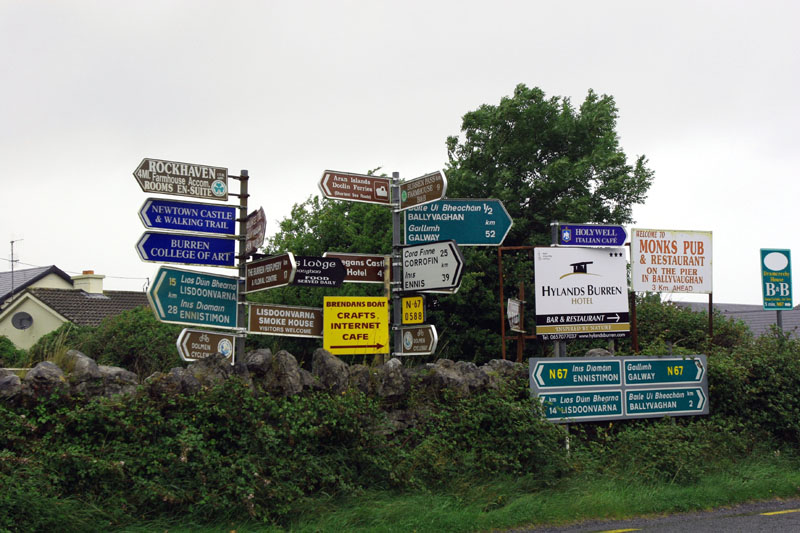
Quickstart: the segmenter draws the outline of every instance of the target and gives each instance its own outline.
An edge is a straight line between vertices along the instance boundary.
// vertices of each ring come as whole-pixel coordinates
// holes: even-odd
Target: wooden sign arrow
[[[438,200],[445,196],[447,185],[447,181],[444,173],[440,171],[436,171],[420,177],[403,182],[400,186],[399,210],[403,210]]]
[[[343,253],[335,252],[325,252],[322,257],[331,258],[335,258],[341,260],[346,270],[344,282],[361,283],[384,283],[385,267],[385,256],[372,254]]]
[[[248,263],[246,267],[245,293],[259,291],[289,285],[293,281],[296,270],[296,263],[293,255],[291,252]]]
[[[133,173],[143,192],[190,197],[221,201],[228,201],[228,172],[226,168],[146,158],[145,157]]]
[[[176,342],[177,348],[182,360],[188,362],[196,361],[210,357],[218,353],[229,359],[233,359],[234,353],[235,334],[231,334],[191,329],[183,329]]]
[[[326,198],[376,204],[390,205],[391,201],[390,191],[391,187],[391,182],[390,178],[349,173],[325,170],[318,187]]]
[[[258,248],[262,246],[265,238],[266,226],[266,219],[263,206],[248,215],[246,223],[246,236],[245,255],[250,256],[257,252]]]
[[[429,355],[435,353],[438,342],[438,337],[436,329],[433,325],[420,325],[416,326],[401,327],[399,331],[400,333],[399,352],[396,352],[392,355]]]

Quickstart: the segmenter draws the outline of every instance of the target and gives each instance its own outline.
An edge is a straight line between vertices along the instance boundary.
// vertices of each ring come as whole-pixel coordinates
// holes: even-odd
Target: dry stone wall
[[[21,378],[10,371],[0,369],[0,401],[13,405],[33,400],[42,395],[60,394],[65,396],[89,398],[139,394],[163,395],[190,394],[230,379],[238,379],[252,387],[254,393],[281,396],[323,393],[339,393],[351,389],[356,389],[381,401],[388,409],[405,401],[412,392],[435,397],[447,390],[458,395],[469,395],[500,387],[509,380],[526,379],[528,366],[506,360],[493,360],[482,366],[467,362],[441,359],[436,362],[414,367],[406,367],[396,357],[378,366],[350,365],[321,348],[313,354],[311,371],[300,368],[295,357],[286,351],[272,352],[267,349],[250,352],[241,362],[231,365],[219,355],[144,378],[122,368],[99,365],[92,359],[76,350],[67,351],[62,368],[51,362],[40,362]],[[395,413],[393,417],[402,421],[403,413]]]

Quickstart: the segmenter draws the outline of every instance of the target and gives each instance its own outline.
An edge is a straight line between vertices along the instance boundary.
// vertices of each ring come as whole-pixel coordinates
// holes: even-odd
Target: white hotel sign
[[[566,340],[580,338],[609,338],[626,336],[630,330],[627,278],[627,260],[624,248],[553,247],[547,248],[536,248],[534,256],[535,286],[536,335],[545,340]]]

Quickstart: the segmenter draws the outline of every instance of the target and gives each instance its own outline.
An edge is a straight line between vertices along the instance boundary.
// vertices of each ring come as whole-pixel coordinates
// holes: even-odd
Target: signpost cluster
[[[453,293],[459,289],[465,265],[457,240],[465,245],[500,245],[511,225],[511,218],[498,200],[444,200],[448,181],[440,170],[409,180],[325,170],[318,186],[326,198],[383,205],[393,208],[393,256],[328,252],[321,257],[297,256],[290,253],[247,261],[263,243],[267,219],[262,208],[248,214],[247,171],[232,177],[226,168],[145,158],[133,173],[143,192],[220,202],[224,204],[147,197],[138,214],[146,230],[135,246],[142,261],[180,265],[180,267],[161,265],[147,294],[157,318],[164,322],[221,330],[185,329],[176,342],[183,360],[192,361],[218,353],[233,358],[243,349],[243,342],[235,342],[248,334],[324,338],[324,347],[334,354],[371,354],[418,355],[435,353],[438,337],[435,327],[425,324],[425,292]],[[388,290],[383,298],[325,297],[323,308],[247,303],[244,295],[288,285],[335,288],[345,283],[382,283]],[[239,276],[226,276],[181,268],[189,265],[239,269]],[[407,220],[432,222],[410,224],[404,241],[401,237],[401,213],[414,210]],[[241,181],[238,195],[229,191],[230,179]],[[231,196],[239,199],[239,205],[225,205]]]
[[[326,297],[324,347],[333,353],[365,353],[403,355],[421,355],[435,353],[438,335],[434,326],[425,324],[425,295],[431,293],[451,294],[459,289],[464,269],[464,261],[459,246],[500,246],[513,223],[501,201],[493,199],[446,199],[447,181],[443,172],[437,171],[402,182],[396,173],[390,178],[326,170],[318,186],[325,198],[385,205],[393,209],[393,251],[391,256],[327,252],[324,257],[341,259],[345,270],[345,281],[360,283],[384,283],[392,306],[386,306],[387,320],[386,329],[392,328],[393,339],[368,335],[377,317],[371,316],[379,311],[383,320],[382,307],[359,309],[357,300],[341,302]],[[354,311],[350,312],[340,309],[344,302]],[[364,312],[370,317],[362,318]],[[376,324],[375,329],[384,327]]]
[[[230,205],[148,197],[139,211],[139,218],[147,230],[135,245],[141,260],[148,262],[228,268],[238,268],[242,271],[247,257],[263,244],[265,221],[263,208],[247,217],[247,170],[239,176],[231,176],[226,168],[145,158],[134,171],[134,175],[143,192],[225,202],[232,196],[239,199],[239,205]],[[165,322],[205,328],[218,328],[226,332],[213,332],[202,329],[184,329],[177,341],[178,352],[185,361],[193,361],[218,353],[233,360],[244,347],[243,342],[236,342],[243,337],[244,294],[241,290],[242,276],[228,276],[161,265],[148,292],[148,298],[158,319]],[[240,192],[236,194],[229,191],[229,179],[240,181]]]
[[[392,208],[393,239],[391,255],[327,252],[321,257],[299,256],[289,253],[247,261],[263,243],[267,219],[262,208],[248,213],[248,171],[232,177],[225,168],[145,158],[133,173],[143,192],[208,200],[224,204],[147,197],[138,214],[146,230],[135,246],[142,261],[175,264],[181,267],[161,265],[147,296],[160,321],[190,326],[176,340],[181,357],[188,362],[219,353],[232,359],[242,355],[245,334],[322,338],[325,349],[336,355],[423,355],[435,353],[439,337],[434,326],[426,323],[426,295],[433,293],[453,294],[459,289],[466,265],[459,246],[501,246],[513,222],[499,199],[446,199],[447,179],[440,171],[402,182],[396,172],[391,178],[326,170],[318,185],[325,198],[382,205]],[[705,355],[682,358],[555,358],[530,360],[531,391],[543,402],[548,420],[563,422],[703,414],[709,412]],[[554,223],[553,247],[534,249],[534,269],[536,277],[536,335],[545,340],[623,337],[630,332],[625,229],[620,226]],[[670,232],[659,230],[634,230],[631,255],[633,290],[710,292],[711,284],[711,236],[709,232]],[[383,284],[384,297],[325,296],[322,308],[244,302],[247,294],[287,286],[335,288],[346,282]],[[791,306],[789,250],[762,250],[765,301],[779,309]],[[510,329],[524,334],[524,295],[508,300]],[[182,268],[188,265],[238,269],[238,276],[225,276]],[[229,192],[229,179],[240,181],[239,194]],[[238,198],[238,205],[225,205],[230,197]]]
[[[447,185],[446,176],[439,170],[411,180],[401,181],[397,173],[391,178],[325,170],[318,186],[326,198],[383,205],[393,208],[393,256],[328,252],[324,257],[342,262],[345,280],[360,283],[383,283],[387,288],[387,297],[377,300],[368,297],[324,298],[324,348],[332,353],[415,355],[431,354],[435,352],[438,336],[434,326],[424,324],[424,299],[421,295],[427,292],[455,292],[459,288],[463,274],[464,261],[456,242],[441,235],[423,239],[421,244],[406,245],[400,237],[401,213],[413,209],[424,210],[444,197]]]

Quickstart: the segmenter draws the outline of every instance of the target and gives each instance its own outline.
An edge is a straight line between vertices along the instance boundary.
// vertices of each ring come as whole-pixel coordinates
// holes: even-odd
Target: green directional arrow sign
[[[153,284],[148,291],[148,298],[157,318],[163,322],[219,328],[234,329],[237,324],[238,278],[205,273],[169,267],[161,266],[158,271]]]
[[[706,394],[701,387],[683,388],[632,389],[625,391],[626,412],[628,417],[643,417],[686,414],[708,414],[708,403]]]
[[[562,392],[549,392],[541,393],[539,398],[543,405],[546,419],[553,421],[567,421],[571,419],[578,419],[582,421],[599,420],[605,420],[623,416],[623,396],[621,390],[603,390],[601,391]]]
[[[498,246],[502,244],[512,225],[512,220],[501,201],[496,199],[442,199],[435,202],[412,208],[404,212],[405,243],[410,244],[443,240],[454,240],[461,246]]]
[[[634,357],[625,359],[625,385],[646,385],[692,383],[702,383],[705,375],[705,369],[704,360],[699,357],[675,358],[658,358]]]
[[[539,389],[589,388],[622,386],[622,368],[620,359],[583,359],[571,360],[567,358],[536,360],[532,372],[532,383]]]

